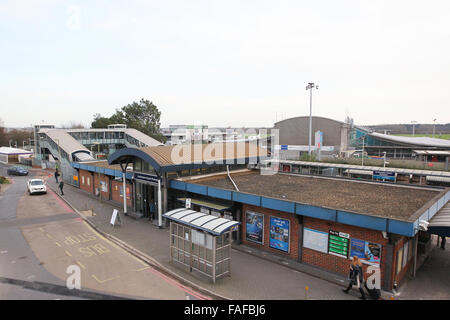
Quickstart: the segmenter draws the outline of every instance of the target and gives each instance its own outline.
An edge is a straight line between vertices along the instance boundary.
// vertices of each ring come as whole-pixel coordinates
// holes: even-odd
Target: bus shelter
[[[165,213],[164,217],[170,221],[170,262],[174,262],[178,263],[191,272],[195,271],[211,279],[215,283],[216,279],[227,275],[231,276],[231,247],[232,239],[231,232],[237,230],[240,223],[236,221],[218,217],[204,213],[185,208],[178,208]]]

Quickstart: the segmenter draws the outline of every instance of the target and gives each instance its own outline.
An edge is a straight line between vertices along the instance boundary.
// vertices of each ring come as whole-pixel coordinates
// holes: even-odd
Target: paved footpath
[[[305,299],[322,300],[358,300],[359,292],[354,290],[347,294],[341,292],[346,283],[344,277],[311,267],[242,245],[233,245],[231,268],[231,276],[216,280],[214,285],[212,281],[194,276],[188,272],[178,268],[169,262],[169,228],[160,229],[147,219],[143,218],[137,220],[121,214],[123,225],[112,227],[110,221],[113,209],[124,210],[117,204],[106,200],[101,201],[95,196],[75,187],[65,184],[63,199],[78,212],[93,210],[94,216],[85,215],[88,222],[96,229],[137,256],[188,285],[218,299],[249,300],[301,300]],[[47,172],[48,179],[47,184],[60,196],[53,174]],[[390,299],[393,293],[383,292],[383,299]]]

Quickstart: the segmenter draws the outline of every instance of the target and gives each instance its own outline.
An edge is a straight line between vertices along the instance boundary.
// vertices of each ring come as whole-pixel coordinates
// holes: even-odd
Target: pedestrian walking
[[[359,258],[355,256],[354,256],[352,260],[352,262],[350,266],[349,277],[349,284],[347,288],[342,291],[348,294],[348,293],[352,286],[356,285],[360,291],[361,295],[360,299],[365,300],[366,300],[365,291],[364,293],[363,285],[364,281],[363,274],[362,264]]]
[[[58,180],[59,174],[58,170],[56,170],[54,175],[55,177],[56,183],[58,183]]]
[[[445,250],[446,238],[445,236],[441,236],[441,249],[444,250]]]
[[[61,179],[61,182],[59,184],[59,188],[61,192],[61,195],[64,195],[63,190],[64,183]]]

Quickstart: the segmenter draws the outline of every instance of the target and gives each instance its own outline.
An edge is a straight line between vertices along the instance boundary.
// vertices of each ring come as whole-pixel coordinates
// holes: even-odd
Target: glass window
[[[133,167],[135,172],[136,171],[142,171],[142,160],[140,159],[135,159],[134,162]]]

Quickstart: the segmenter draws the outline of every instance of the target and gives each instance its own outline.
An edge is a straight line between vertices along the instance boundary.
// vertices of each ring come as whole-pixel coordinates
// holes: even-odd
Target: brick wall
[[[112,180],[111,183],[111,198],[112,200],[123,204],[123,197],[120,196],[120,189],[123,185],[123,182],[119,181]],[[126,183],[126,188],[129,189],[129,194],[127,198],[127,206],[132,207],[132,185],[128,183]]]
[[[299,223],[297,216],[293,214],[244,204],[242,207],[243,212],[241,233],[243,244],[268,251],[295,260],[299,260],[299,228],[302,227]],[[381,285],[385,289],[385,273],[390,270],[387,280],[389,280],[388,289],[392,288],[395,279],[398,284],[408,275],[413,263],[413,255],[408,254],[408,261],[399,273],[397,273],[397,253],[410,238],[402,236],[397,236],[393,248],[392,256],[388,256],[389,239],[385,239],[381,231],[374,230],[317,219],[304,216],[303,219],[303,227],[328,233],[331,230],[349,234],[350,238],[362,240],[375,243],[381,245],[381,261],[380,265],[381,281]],[[303,263],[309,264],[344,276],[348,275],[349,267],[351,262],[350,257],[348,259],[303,247],[301,250],[301,259]],[[270,216],[278,217],[290,221],[290,247],[288,253],[271,247],[269,243],[270,231]],[[262,245],[246,239],[246,221],[247,211],[263,214],[264,218],[264,236]],[[369,265],[363,263],[364,276],[367,281],[368,276],[367,269]],[[413,251],[413,246],[411,242],[408,249]],[[387,263],[392,264],[387,267]]]
[[[299,226],[298,219],[295,215],[291,213],[287,213],[264,208],[243,204],[243,208],[242,227],[241,229],[242,233],[242,240],[243,244],[266,250],[267,251],[281,255],[286,256],[297,261],[299,252],[298,248],[299,240],[298,236],[299,234]],[[270,237],[270,216],[276,217],[289,220],[290,234],[289,249],[289,253],[270,247],[269,241]],[[264,214],[264,237],[263,239],[264,243],[263,245],[250,241],[246,241],[246,216],[247,210],[257,213]]]
[[[304,217],[303,223],[306,228],[322,231],[327,233],[331,230],[346,233],[350,235],[350,239],[353,238],[361,240],[373,242],[382,245],[381,254],[381,264],[380,268],[381,276],[381,285],[384,281],[385,265],[388,240],[383,238],[381,231],[377,231],[354,226],[346,225],[329,221],[312,218],[308,217]],[[302,260],[304,263],[311,264],[338,274],[348,275],[351,260],[336,256],[331,254],[319,252],[308,248],[303,248],[302,255]],[[366,280],[368,275],[366,273],[368,265],[363,264],[363,268],[365,275]]]
[[[111,184],[109,181],[110,177],[103,174],[93,173],[85,170],[79,169],[79,177],[80,189],[95,195],[95,188],[99,188],[101,191],[100,185],[100,181],[106,182],[107,188],[107,192],[101,192],[102,196],[102,199],[108,200],[112,200],[118,203],[123,204],[123,199],[120,195],[120,188],[123,184],[122,182],[111,179]],[[133,206],[132,201],[133,194],[132,191],[132,185],[127,182],[126,186],[129,190],[129,195],[127,199],[127,206],[131,207]]]
[[[93,176],[95,188],[98,188],[99,192],[101,192],[102,199],[110,200],[110,194],[109,177],[103,174],[95,173],[94,172],[94,176]],[[102,189],[100,182],[105,183],[106,183],[106,192],[101,191]],[[95,195],[95,190],[94,193]]]
[[[389,243],[389,239],[384,239],[381,231],[372,230],[318,219],[306,217],[303,219],[304,227],[320,231],[327,232],[331,230],[347,233],[350,235],[350,239],[353,238],[361,240],[373,242],[381,245],[381,262],[380,266],[381,278],[381,285],[383,286],[385,278],[386,266],[387,261],[392,261],[392,273],[395,272],[395,257],[399,247],[403,245],[399,242],[395,247],[394,252],[394,257],[387,257],[387,247]],[[310,264],[343,275],[347,275],[351,261],[334,255],[320,252],[303,247],[302,262]],[[366,273],[368,265],[363,263],[363,268],[365,276],[367,280],[368,274]],[[391,288],[394,281],[391,280],[389,286]],[[405,237],[401,237],[402,241]],[[389,279],[392,279],[393,274]]]
[[[414,254],[409,254],[408,252],[407,258],[407,262],[401,269],[397,274],[398,257],[399,259],[398,254],[401,249],[404,248],[406,242],[407,242],[411,239],[406,237],[400,237],[395,244],[394,248],[393,261],[392,276],[391,278],[396,281],[399,285],[405,277],[409,275],[412,269],[413,265],[414,258]],[[414,241],[409,243],[408,251],[413,250],[414,252]],[[403,256],[402,259],[403,261]]]
[[[92,173],[88,171],[84,170],[79,170],[79,181],[80,189],[81,189],[90,193],[94,193],[93,190],[94,183]]]

